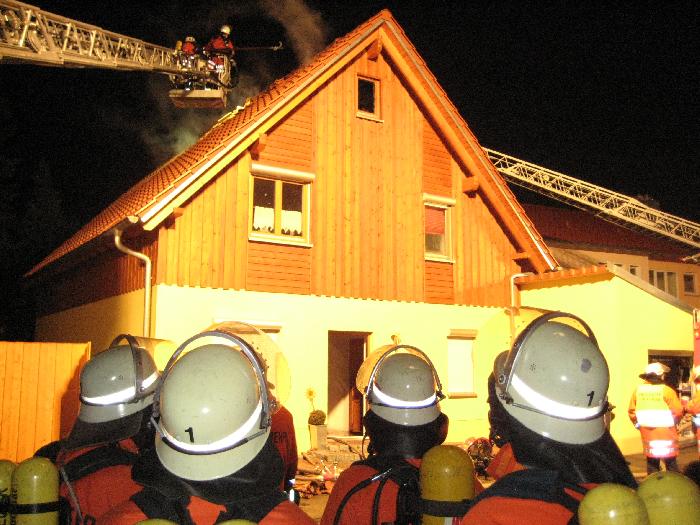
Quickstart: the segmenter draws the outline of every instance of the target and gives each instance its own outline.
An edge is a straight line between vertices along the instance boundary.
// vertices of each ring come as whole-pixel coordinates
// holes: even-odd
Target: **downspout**
[[[116,248],[127,255],[135,257],[143,261],[145,269],[144,282],[144,305],[143,328],[143,337],[150,337],[151,297],[151,285],[152,263],[150,258],[143,253],[132,250],[122,243],[122,233],[127,227],[138,222],[138,218],[131,216],[127,218],[127,224],[122,223],[113,229],[114,235],[114,243]]]

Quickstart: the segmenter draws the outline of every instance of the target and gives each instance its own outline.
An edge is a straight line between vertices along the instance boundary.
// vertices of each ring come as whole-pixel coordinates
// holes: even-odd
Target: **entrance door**
[[[350,434],[362,434],[363,396],[356,387],[355,380],[358,370],[364,359],[365,347],[365,338],[359,339],[351,339],[349,343],[349,354],[348,367],[349,375],[348,379],[349,385],[349,430]]]
[[[362,417],[363,413],[362,396],[355,387],[355,380],[357,372],[365,356],[365,351],[367,344],[367,333],[352,332],[328,332],[328,429],[329,433],[345,435],[362,433]]]

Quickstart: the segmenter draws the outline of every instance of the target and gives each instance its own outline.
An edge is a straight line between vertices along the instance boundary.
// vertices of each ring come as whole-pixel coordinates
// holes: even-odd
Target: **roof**
[[[636,253],[646,255],[652,259],[658,260],[677,261],[696,252],[694,248],[660,236],[626,228],[598,217],[589,212],[573,208],[565,208],[532,204],[523,204],[524,209],[548,243],[593,251],[621,253]],[[560,254],[553,247],[555,254]]]
[[[272,126],[297,106],[324,82],[378,38],[382,38],[387,53],[403,65],[405,75],[410,77],[409,86],[418,91],[417,98],[439,117],[443,132],[469,173],[479,178],[479,187],[486,195],[518,243],[539,271],[549,270],[557,266],[553,256],[505,182],[485,154],[466,124],[389,11],[385,9],[343,37],[337,39],[308,63],[273,83],[264,91],[247,101],[245,105],[225,115],[193,145],[155,170],[112,203],[26,274],[30,276],[107,233],[127,220],[130,225],[137,224],[148,230],[154,229],[177,207],[217,174],[227,162],[231,162]]]

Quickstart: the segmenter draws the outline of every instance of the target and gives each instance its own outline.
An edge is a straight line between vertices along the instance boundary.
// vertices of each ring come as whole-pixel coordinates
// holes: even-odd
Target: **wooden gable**
[[[390,13],[385,10],[343,38],[337,40],[308,65],[275,83],[241,108],[222,118],[199,142],[142,181],[31,271],[35,272],[118,224],[120,214],[138,219],[141,228],[158,233],[150,248],[156,251],[155,283],[395,300],[494,305],[508,303],[508,276],[524,270],[544,271],[554,266],[553,257],[513,196]],[[251,168],[255,165],[312,174],[310,236],[304,245],[248,240]],[[425,194],[451,200],[452,260],[430,260],[425,258],[424,215]],[[358,114],[357,86],[359,77],[378,82],[379,112],[375,115]]]

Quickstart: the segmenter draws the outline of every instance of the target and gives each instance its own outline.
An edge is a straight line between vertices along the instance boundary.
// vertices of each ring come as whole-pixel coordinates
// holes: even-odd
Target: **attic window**
[[[369,116],[377,118],[379,117],[379,81],[377,80],[364,77],[358,77],[357,92],[357,110],[359,116]]]
[[[445,197],[423,194],[424,205],[425,229],[424,233],[425,237],[425,259],[447,262],[451,261],[452,252],[451,231],[451,212],[455,202],[453,198]]]

